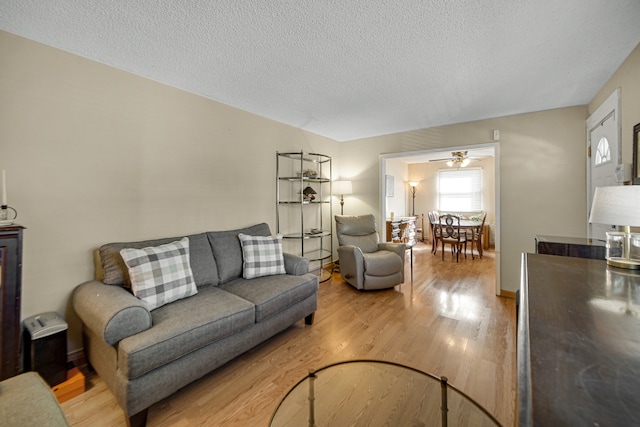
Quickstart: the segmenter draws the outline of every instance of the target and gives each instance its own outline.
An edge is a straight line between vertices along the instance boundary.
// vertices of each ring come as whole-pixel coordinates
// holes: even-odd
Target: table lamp
[[[594,194],[589,222],[593,223],[623,226],[623,232],[607,232],[607,252],[606,257],[608,265],[621,268],[632,269],[640,269],[640,234],[630,232],[630,227],[640,227],[640,186],[636,186],[623,186],[597,187]]]
[[[340,180],[342,181],[334,181],[332,184],[332,190],[334,195],[340,195],[341,215],[343,215],[344,195],[348,195],[353,193],[352,190],[352,185],[351,181]]]

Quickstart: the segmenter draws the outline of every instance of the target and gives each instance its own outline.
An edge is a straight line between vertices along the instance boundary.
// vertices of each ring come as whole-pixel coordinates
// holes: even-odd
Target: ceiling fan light
[[[454,161],[452,160],[450,160],[446,162],[447,166],[452,167],[453,167],[454,163]]]
[[[464,158],[461,163],[461,167],[465,167],[470,163],[470,159],[468,158]]]

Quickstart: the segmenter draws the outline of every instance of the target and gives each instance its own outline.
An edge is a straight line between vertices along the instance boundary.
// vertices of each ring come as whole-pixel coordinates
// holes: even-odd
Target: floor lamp
[[[412,216],[415,216],[415,201],[416,193],[418,182],[412,181],[414,182],[409,182],[410,188],[411,188],[412,198]]]
[[[345,195],[353,194],[352,189],[352,185],[351,181],[346,181],[342,180],[340,181],[334,181],[332,184],[332,188],[333,194],[340,196],[341,214],[343,216],[344,196]]]

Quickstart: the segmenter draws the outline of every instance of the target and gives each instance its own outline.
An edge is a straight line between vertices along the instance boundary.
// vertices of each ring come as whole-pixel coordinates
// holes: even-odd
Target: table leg
[[[411,259],[411,280],[410,297],[410,301],[413,301],[413,247],[411,247],[411,255],[410,253]]]

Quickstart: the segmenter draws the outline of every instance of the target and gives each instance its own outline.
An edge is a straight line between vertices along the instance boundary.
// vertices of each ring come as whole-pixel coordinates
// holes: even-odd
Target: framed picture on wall
[[[640,122],[634,126],[633,133],[633,150],[632,179],[632,183],[635,185],[640,185],[640,152],[639,140],[640,128]]]
[[[385,185],[386,197],[394,197],[394,176],[392,175],[385,175]]]

